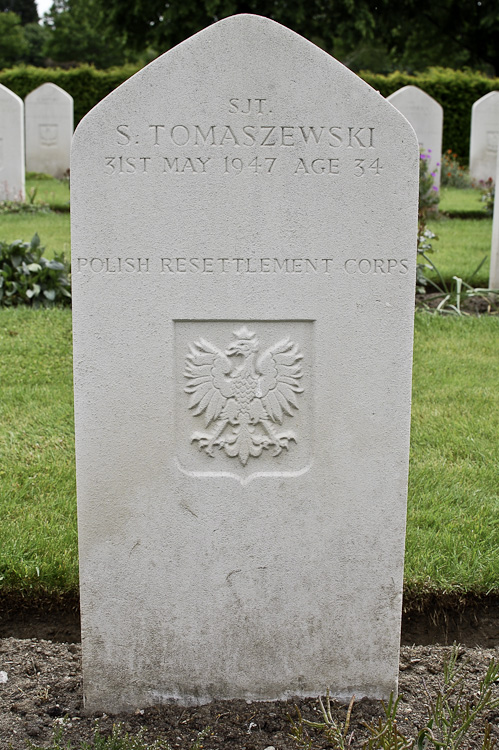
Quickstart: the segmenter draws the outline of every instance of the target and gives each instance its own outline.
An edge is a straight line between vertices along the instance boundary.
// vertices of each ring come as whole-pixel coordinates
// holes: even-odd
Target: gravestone
[[[490,268],[489,283],[489,288],[499,290],[499,204],[498,191],[496,188],[494,199],[493,221]],[[499,160],[497,160],[496,170],[494,182],[497,186],[499,177]]]
[[[429,171],[434,174],[434,185],[439,188],[440,184],[442,152],[443,116],[443,108],[438,102],[422,90],[415,86],[405,86],[387,97],[387,100],[405,116],[415,130],[421,150],[429,154]]]
[[[499,91],[492,91],[475,102],[472,107],[470,146],[470,176],[477,181],[486,181],[490,178],[494,179],[496,172],[497,151],[499,142]]]
[[[85,117],[75,132],[72,156],[72,233],[75,399],[84,690],[86,711],[117,711],[173,701],[193,705],[216,699],[273,699],[316,695],[330,686],[332,696],[386,698],[397,686],[408,460],[417,222],[418,147],[410,124],[374,90],[322,50],[273,21],[244,14],[218,22],[161,56],[113,92]]]
[[[27,95],[25,102],[26,162],[27,171],[41,172],[60,178],[66,174],[70,165],[70,154],[73,129],[73,97],[54,83],[45,83]]]
[[[0,200],[12,200],[23,201],[25,196],[24,144],[23,131],[23,102],[16,94],[0,83]]]

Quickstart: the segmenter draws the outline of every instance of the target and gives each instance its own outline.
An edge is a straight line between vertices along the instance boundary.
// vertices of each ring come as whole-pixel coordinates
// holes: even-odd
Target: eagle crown
[[[233,332],[235,337],[236,335],[237,340],[231,343],[224,353],[228,356],[242,355],[245,359],[259,350],[259,342],[254,333],[244,326],[244,327]]]

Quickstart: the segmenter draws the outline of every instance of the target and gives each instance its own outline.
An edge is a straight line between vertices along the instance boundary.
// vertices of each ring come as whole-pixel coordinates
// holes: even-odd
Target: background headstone
[[[475,181],[494,179],[496,172],[497,151],[499,142],[499,91],[493,91],[476,101],[472,106],[470,147],[470,175]]]
[[[73,97],[54,83],[45,83],[27,95],[25,102],[26,160],[26,170],[45,173],[61,179],[66,173],[70,165],[70,154],[73,129]]]
[[[405,86],[387,97],[387,100],[405,116],[415,130],[421,150],[429,154],[429,172],[435,173],[434,180],[435,187],[440,188],[442,152],[443,117],[443,108],[438,102],[422,90],[414,86]]]
[[[25,190],[24,149],[23,126],[23,101],[9,89],[0,84],[0,200],[24,200]]]
[[[86,710],[115,711],[168,702],[201,703],[217,698],[278,699],[294,695],[315,696],[329,686],[334,697],[387,697],[397,686],[408,460],[418,192],[418,146],[412,127],[384,98],[326,53],[289,30],[265,18],[241,15],[222,20],[176,47],[133,76],[89,113],[75,132],[72,157],[72,240],[75,400],[84,690]]]
[[[499,289],[499,204],[498,191],[496,187],[494,199],[493,222],[491,252],[490,272],[489,283],[489,288],[494,289]],[[499,160],[497,160],[495,178],[495,185],[497,186],[499,178]]]

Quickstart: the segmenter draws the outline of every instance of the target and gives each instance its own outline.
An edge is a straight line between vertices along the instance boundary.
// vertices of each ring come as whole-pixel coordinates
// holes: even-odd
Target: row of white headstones
[[[58,178],[62,177],[68,172],[70,165],[70,153],[73,130],[73,97],[54,83],[44,83],[29,94],[24,101],[5,86],[0,85],[0,200],[25,200],[25,170],[34,172],[45,173]]]
[[[27,95],[24,103],[18,96],[0,83],[0,200],[25,200],[25,170],[45,173],[59,178],[67,174],[70,167],[70,153],[73,130],[73,98],[60,87],[52,83],[45,83]],[[442,156],[443,108],[438,102],[416,86],[405,86],[388,97],[388,101],[400,111],[412,125],[417,135],[421,150],[426,154],[430,170],[434,177],[435,187],[440,188]],[[470,151],[470,175],[476,182],[499,179],[497,154],[499,139],[499,91],[493,91],[476,101],[472,108]],[[499,267],[491,269],[491,284],[499,285]],[[495,246],[499,244],[499,227],[495,228],[493,244],[493,257]],[[497,219],[493,226],[499,225],[499,209]]]

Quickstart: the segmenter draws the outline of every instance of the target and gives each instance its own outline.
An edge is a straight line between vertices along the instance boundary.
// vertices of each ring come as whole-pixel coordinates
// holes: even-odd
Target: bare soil
[[[53,747],[51,741],[56,731],[62,732],[60,748],[70,742],[73,748],[80,748],[80,742],[92,740],[97,724],[102,735],[110,735],[114,723],[121,722],[124,730],[134,735],[144,727],[148,741],[164,737],[174,749],[190,750],[200,732],[206,733],[201,745],[206,750],[225,748],[233,750],[296,750],[303,746],[290,736],[293,730],[292,721],[298,721],[298,709],[305,719],[319,721],[321,716],[317,701],[312,699],[275,702],[218,701],[201,707],[185,708],[175,705],[143,709],[139,705],[133,715],[83,715],[80,645],[33,639],[0,638],[0,749],[5,750],[26,750],[30,741],[37,748]],[[428,716],[426,704],[442,685],[444,660],[449,657],[451,646],[402,646],[400,656],[400,693],[402,697],[398,712],[398,729],[408,737],[415,737]],[[499,648],[459,648],[459,664],[463,674],[464,698],[472,702],[476,699],[478,684],[493,658],[498,660]],[[365,725],[383,716],[383,706],[377,701],[363,699],[354,703],[349,731],[352,749],[362,747],[369,734]],[[486,722],[492,725],[492,737],[499,743],[499,707],[482,716],[472,729],[464,748],[481,748]],[[323,733],[309,728],[310,750],[323,750],[332,746]],[[332,703],[335,720],[344,721],[347,712],[344,705]],[[499,685],[495,690],[499,698]]]
[[[202,707],[185,708],[174,705],[145,709],[138,705],[135,714],[122,716],[84,715],[83,708],[79,635],[78,599],[74,596],[34,601],[13,595],[0,597],[0,750],[26,750],[30,741],[35,748],[52,748],[53,732],[62,731],[61,748],[68,743],[79,750],[81,741],[92,741],[97,721],[101,733],[109,735],[114,724],[121,723],[124,731],[134,734],[144,727],[148,741],[164,737],[174,749],[190,750],[200,732],[207,733],[201,743],[204,750],[272,750],[298,750],[305,747],[290,736],[300,711],[304,718],[317,721],[321,716],[318,702],[312,699],[270,703],[237,701],[216,702]],[[398,712],[400,732],[414,738],[427,720],[427,704],[442,685],[444,660],[449,656],[452,642],[460,642],[459,663],[463,676],[463,698],[472,702],[476,699],[478,685],[492,659],[499,660],[499,598],[495,596],[459,598],[436,595],[413,599],[406,595],[403,621],[399,689],[402,697]],[[349,733],[352,737],[350,747],[361,748],[370,734],[365,725],[383,716],[383,706],[379,702],[365,699],[354,702]],[[482,716],[475,724],[462,748],[481,748],[486,722],[492,724],[492,737],[499,743],[499,707]],[[323,733],[308,728],[309,750],[324,750],[332,746]],[[334,703],[333,716],[340,721],[345,721],[346,706]],[[498,684],[494,689],[499,699]]]

